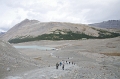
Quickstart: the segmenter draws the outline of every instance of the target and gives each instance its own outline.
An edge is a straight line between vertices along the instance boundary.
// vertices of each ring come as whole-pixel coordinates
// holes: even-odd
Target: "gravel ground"
[[[12,45],[21,45],[19,46],[26,45],[31,45],[46,46],[53,47],[57,49],[58,50],[48,50],[30,49],[19,49],[17,50],[21,52],[21,55],[28,57],[35,62],[33,63],[38,66],[34,69],[29,67],[28,66],[23,68],[24,69],[22,70],[27,69],[29,70],[18,72],[20,73],[14,72],[17,74],[15,74],[12,72],[2,79],[120,79],[120,56],[108,56],[100,53],[120,53],[120,37],[116,37],[118,38],[104,39],[98,39],[80,40],[73,40],[65,41],[67,40],[61,41],[46,41],[48,40],[42,41],[30,42],[15,44]],[[66,61],[73,62],[76,64],[74,65],[70,64],[72,65],[65,64],[65,70],[62,70],[60,67],[57,71],[55,68],[55,64],[58,62],[63,61],[61,60]]]

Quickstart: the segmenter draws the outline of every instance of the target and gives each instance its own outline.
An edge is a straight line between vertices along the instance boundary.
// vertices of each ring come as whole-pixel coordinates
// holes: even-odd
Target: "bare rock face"
[[[1,79],[6,76],[10,74],[12,74],[12,76],[15,72],[19,71],[17,72],[23,71],[27,68],[25,67],[31,67],[29,66],[34,67],[35,67],[33,63],[33,61],[30,61],[32,60],[28,57],[21,55],[20,52],[19,52],[13,47],[8,43],[1,40],[0,41],[0,79]]]
[[[90,24],[88,25],[98,27],[102,28],[115,29],[120,29],[120,20],[111,20],[107,21],[101,22],[99,23]]]
[[[11,39],[23,36],[33,36],[33,37],[44,34],[49,34],[54,31],[57,30],[66,30],[75,32],[79,32],[84,33],[88,35],[97,36],[99,35],[97,30],[94,29],[86,25],[82,24],[64,23],[66,22],[40,22],[36,20],[30,20],[26,19],[21,22],[17,24],[6,33],[2,38],[7,41],[10,39]]]

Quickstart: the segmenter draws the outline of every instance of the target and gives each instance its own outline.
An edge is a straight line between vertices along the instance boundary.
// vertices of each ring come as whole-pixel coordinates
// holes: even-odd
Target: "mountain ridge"
[[[88,25],[97,27],[110,29],[120,29],[120,20],[107,20],[109,21],[105,21],[98,23],[88,24]]]
[[[36,20],[30,20],[26,19],[21,22],[17,24],[9,30],[8,31],[3,37],[4,38],[7,40],[8,40],[12,38],[19,36],[36,36],[44,34],[48,34],[52,32],[53,31],[58,30],[56,29],[62,30],[64,29],[65,31],[65,29],[68,30],[74,31],[77,32],[75,31],[85,32],[87,34],[91,34],[95,36],[98,36],[97,32],[96,34],[97,31],[91,28],[84,24],[77,24],[62,22],[40,22]]]
[[[70,40],[75,39],[73,40],[78,39],[86,38],[90,37],[91,38],[95,37],[93,38],[99,37],[101,38],[106,37],[110,37],[110,35],[114,36],[116,36],[115,34],[113,35],[113,33],[107,31],[107,30],[99,28],[94,28],[84,24],[76,24],[72,23],[60,22],[41,22],[36,20],[32,20],[26,19],[17,24],[9,30],[8,31],[7,33],[3,35],[2,39],[3,39],[7,41],[14,39],[21,39],[25,38],[25,40],[30,39],[35,40],[37,38],[37,40],[49,40],[47,39],[52,40],[57,40],[55,39],[64,40],[68,40],[68,39]],[[34,37],[35,39],[33,39]],[[83,36],[85,37],[82,37]]]

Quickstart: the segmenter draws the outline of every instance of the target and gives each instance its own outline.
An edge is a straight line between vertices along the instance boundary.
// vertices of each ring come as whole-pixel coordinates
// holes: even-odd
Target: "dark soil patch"
[[[108,56],[120,56],[120,53],[100,53]]]

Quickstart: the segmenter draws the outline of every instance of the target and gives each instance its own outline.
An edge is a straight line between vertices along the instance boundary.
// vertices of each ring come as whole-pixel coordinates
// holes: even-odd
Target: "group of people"
[[[59,66],[62,66],[63,71],[64,69],[64,63],[63,65],[60,61],[59,65],[57,62],[56,64],[56,68],[57,70]]]
[[[63,61],[59,63],[57,61],[56,65],[56,69],[58,69],[59,66],[62,66],[63,71],[64,69],[64,64],[70,64],[75,65],[75,63],[66,61],[61,60]]]

